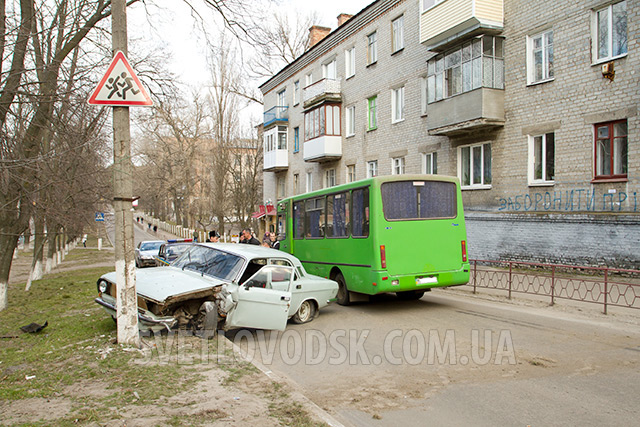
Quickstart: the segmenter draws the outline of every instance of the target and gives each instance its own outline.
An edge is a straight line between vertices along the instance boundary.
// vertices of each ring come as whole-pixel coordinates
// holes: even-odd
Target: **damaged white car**
[[[140,331],[157,331],[175,329],[190,329],[195,332],[246,327],[263,329],[284,330],[288,319],[292,318],[295,323],[305,323],[312,320],[320,309],[335,300],[338,288],[337,282],[306,273],[298,258],[282,251],[251,245],[212,243],[194,244],[169,266],[136,270],[136,289],[138,296],[138,318]],[[104,274],[97,282],[99,296],[94,300],[116,319],[116,279],[115,272]]]

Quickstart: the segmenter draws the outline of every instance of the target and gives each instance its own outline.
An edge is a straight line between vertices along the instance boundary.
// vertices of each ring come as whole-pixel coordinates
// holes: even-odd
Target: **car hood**
[[[169,298],[174,298],[210,289],[228,282],[188,270],[184,270],[169,266],[167,267],[157,267],[142,269],[136,269],[136,290],[138,295],[158,303],[163,303]],[[116,276],[114,271],[103,276],[107,280],[116,283]]]

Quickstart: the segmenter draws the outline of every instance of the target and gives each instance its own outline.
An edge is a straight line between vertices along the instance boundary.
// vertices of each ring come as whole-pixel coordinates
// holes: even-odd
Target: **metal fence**
[[[477,293],[477,288],[485,288],[507,291],[509,299],[515,293],[531,294],[549,297],[552,306],[556,299],[562,299],[585,302],[603,305],[603,310],[606,315],[608,307],[620,307],[640,309],[640,270],[629,270],[600,267],[592,267],[507,261],[471,260],[471,276],[469,285],[473,286],[473,292]]]

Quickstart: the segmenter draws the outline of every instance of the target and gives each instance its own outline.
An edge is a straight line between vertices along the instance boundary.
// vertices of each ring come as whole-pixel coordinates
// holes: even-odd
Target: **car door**
[[[268,265],[263,267],[246,281],[237,287],[237,305],[228,313],[225,325],[228,328],[245,327],[285,331],[291,299],[291,292],[294,270],[290,267],[275,265]],[[273,289],[272,282],[282,283],[284,281],[288,282],[286,289]]]

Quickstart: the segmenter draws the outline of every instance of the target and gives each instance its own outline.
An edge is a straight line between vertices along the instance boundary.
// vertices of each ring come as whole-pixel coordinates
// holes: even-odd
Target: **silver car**
[[[160,240],[156,240],[152,241],[143,241],[138,244],[134,251],[134,255],[136,267],[141,268],[143,267],[156,266],[156,258],[158,255],[160,247],[166,241]]]
[[[202,243],[193,245],[169,266],[136,270],[136,288],[138,296],[139,329],[144,331],[149,330],[156,331],[175,328],[184,328],[196,331],[246,327],[263,329],[284,330],[289,317],[296,323],[305,323],[313,320],[319,310],[335,300],[339,285],[334,281],[308,274],[297,258],[285,252],[260,246],[216,243]],[[94,300],[116,319],[116,279],[115,272],[104,274],[97,282],[99,296]]]

